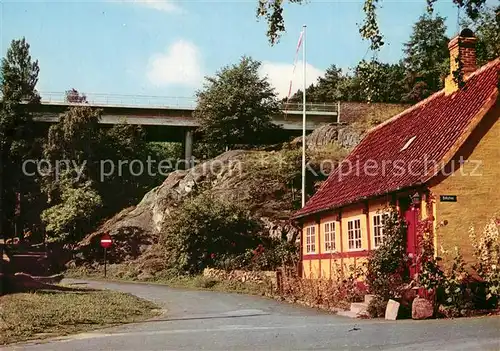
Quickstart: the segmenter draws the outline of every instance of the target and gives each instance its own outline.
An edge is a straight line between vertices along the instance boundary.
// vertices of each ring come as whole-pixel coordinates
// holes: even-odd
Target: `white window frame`
[[[331,253],[336,251],[336,242],[335,238],[336,234],[336,222],[334,221],[329,221],[331,222],[327,222],[323,223],[324,234],[323,239],[324,237],[324,252],[327,253]]]
[[[306,253],[315,253],[316,251],[316,226],[312,225],[313,226],[307,226],[305,229],[306,234],[305,237]]]
[[[347,229],[348,247],[348,251],[361,251],[363,250],[362,245],[362,237],[363,235],[361,225],[361,218],[354,218],[347,221]],[[356,223],[359,223],[359,227],[356,227]],[[358,244],[359,242],[359,246],[358,248]]]
[[[389,215],[389,213],[385,212],[379,212],[381,213],[376,213],[372,218],[372,223],[371,223],[373,230],[372,240],[373,248],[375,249],[379,247],[383,242],[385,238],[384,227],[384,217]],[[381,237],[381,240],[379,244],[376,243],[377,236]],[[375,222],[378,221],[378,223]]]

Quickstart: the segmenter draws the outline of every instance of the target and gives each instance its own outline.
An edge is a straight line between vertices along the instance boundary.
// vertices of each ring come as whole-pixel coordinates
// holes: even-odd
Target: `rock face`
[[[345,148],[350,149],[354,148],[357,144],[359,144],[362,138],[362,135],[357,130],[350,126],[346,126],[345,128],[340,128],[338,134],[337,141],[339,145]]]
[[[286,185],[277,181],[266,181],[266,186],[262,187],[262,179],[255,178],[249,165],[257,160],[249,161],[249,157],[257,152],[235,150],[226,152],[213,159],[198,165],[187,171],[180,170],[170,173],[163,183],[146,194],[137,206],[123,210],[105,223],[94,233],[86,237],[75,249],[81,261],[88,261],[90,257],[102,257],[102,250],[99,246],[100,237],[106,232],[112,236],[114,242],[113,249],[109,251],[108,262],[115,263],[134,259],[145,253],[157,240],[167,214],[188,196],[195,191],[202,192],[209,189],[212,194],[225,201],[233,201],[237,202],[247,209],[262,222],[265,236],[285,238],[291,241],[297,240],[298,231],[289,220],[290,216],[293,212]]]
[[[412,319],[416,319],[417,320],[430,318],[433,316],[434,312],[434,306],[432,302],[426,299],[418,297],[417,297],[413,300],[412,307]]]
[[[357,145],[361,141],[362,135],[358,130],[349,125],[337,124],[327,124],[316,129],[310,134],[306,138],[307,147],[310,149],[317,149],[325,146],[333,142],[337,142],[342,148],[350,149]],[[302,138],[298,137],[292,142],[296,144],[301,143]]]

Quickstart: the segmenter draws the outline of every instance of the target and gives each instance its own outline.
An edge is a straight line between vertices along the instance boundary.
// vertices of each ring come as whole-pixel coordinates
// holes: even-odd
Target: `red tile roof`
[[[451,151],[456,150],[457,143],[461,144],[474,123],[474,119],[485,107],[489,107],[497,100],[500,65],[500,58],[487,64],[472,74],[466,81],[465,87],[449,96],[442,90],[371,130],[362,141],[330,176],[305,206],[293,216],[297,218],[323,211],[336,208],[369,198],[425,183],[437,172],[431,172],[430,165],[434,163],[442,166]]]

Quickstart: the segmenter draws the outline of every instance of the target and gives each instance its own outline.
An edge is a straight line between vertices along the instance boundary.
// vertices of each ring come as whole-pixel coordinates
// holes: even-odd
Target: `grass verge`
[[[64,272],[64,278],[87,279],[147,283],[160,284],[175,288],[193,289],[237,293],[264,296],[269,296],[271,291],[269,284],[263,283],[259,283],[248,281],[244,282],[231,280],[223,281],[208,278],[201,275],[187,276],[181,276],[163,277],[159,276],[148,279],[139,279],[135,276],[131,276],[120,274],[121,265],[114,265],[108,268],[108,274],[106,279],[103,278],[103,272],[100,270],[89,269],[82,267],[71,269]]]
[[[19,293],[7,295],[0,297],[0,345],[23,341],[71,334],[99,328],[140,321],[156,316],[158,307],[152,303],[129,294],[110,291],[99,291],[87,289],[74,289],[74,291],[42,290],[32,293]]]

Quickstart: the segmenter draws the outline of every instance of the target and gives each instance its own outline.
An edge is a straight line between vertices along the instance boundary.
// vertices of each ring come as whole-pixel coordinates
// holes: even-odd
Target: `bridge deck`
[[[195,98],[189,97],[144,96],[136,95],[102,94],[97,93],[95,94],[84,94],[88,105],[99,107],[122,107],[126,108],[167,109],[173,109],[194,110],[197,102]],[[324,115],[336,115],[339,111],[339,103],[306,103],[306,112]],[[49,105],[69,105],[65,93],[57,92],[45,92],[41,94],[41,103]],[[301,114],[303,110],[303,103],[281,103],[281,109],[285,112],[291,114]]]
[[[196,106],[196,99],[186,97],[171,97],[101,94],[91,94],[85,95],[86,103],[68,102],[66,93],[41,92],[41,105],[37,108],[38,116],[34,119],[39,122],[47,122],[51,123],[58,122],[60,114],[64,112],[69,106],[83,105],[103,108],[101,123],[106,124],[116,124],[124,121],[128,123],[141,125],[192,128],[196,128],[199,123],[191,116]],[[320,104],[306,103],[306,130],[312,130],[325,123],[338,123],[340,115],[340,105],[329,103]],[[272,121],[287,130],[302,130],[303,103],[282,103],[281,108],[284,113],[275,117]]]

